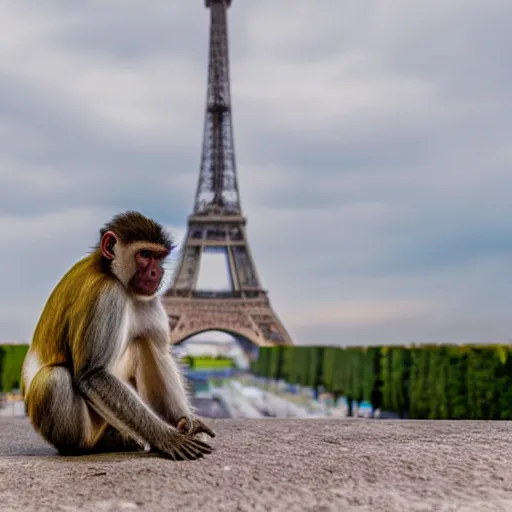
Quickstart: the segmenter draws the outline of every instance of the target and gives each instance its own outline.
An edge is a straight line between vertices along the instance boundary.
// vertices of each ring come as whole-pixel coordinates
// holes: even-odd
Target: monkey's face
[[[164,273],[163,263],[164,259],[167,255],[167,251],[161,249],[160,251],[144,248],[135,253],[135,263],[136,271],[130,283],[130,287],[136,295],[151,296],[157,292],[161,284]]]
[[[135,242],[123,244],[114,232],[108,231],[103,235],[100,243],[102,255],[110,261],[110,270],[114,275],[136,298],[149,298],[156,294],[160,287],[164,273],[163,262],[171,250],[161,244],[149,242]]]

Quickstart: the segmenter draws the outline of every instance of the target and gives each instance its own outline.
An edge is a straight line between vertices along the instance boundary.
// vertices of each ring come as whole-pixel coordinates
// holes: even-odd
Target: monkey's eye
[[[139,256],[144,259],[146,259],[150,258],[152,253],[151,252],[150,250],[142,250],[139,252]]]

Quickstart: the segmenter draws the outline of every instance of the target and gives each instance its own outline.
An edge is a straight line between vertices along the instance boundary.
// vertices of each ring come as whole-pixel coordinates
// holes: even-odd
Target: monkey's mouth
[[[154,280],[142,279],[137,282],[136,288],[138,292],[146,295],[152,295],[157,292],[160,286],[160,280]]]

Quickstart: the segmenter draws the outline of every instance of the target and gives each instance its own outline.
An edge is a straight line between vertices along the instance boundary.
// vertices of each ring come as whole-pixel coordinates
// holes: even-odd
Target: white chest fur
[[[131,342],[138,338],[149,339],[158,345],[169,343],[170,335],[170,329],[167,315],[159,297],[151,301],[140,301],[129,298],[125,304],[125,310],[120,335],[121,338],[116,351],[115,355],[112,360],[112,369],[117,376],[122,380],[126,381],[131,374],[135,361],[133,361],[134,354],[131,350],[132,346]]]
[[[121,354],[123,353],[128,343],[135,338],[147,336],[156,337],[169,338],[169,328],[168,317],[159,297],[155,297],[155,299],[149,302],[129,299],[126,304],[122,332]]]
[[[159,298],[155,298],[152,302],[145,302],[133,300],[128,303],[128,307],[130,311],[129,318],[129,334],[131,338],[142,336],[155,332],[166,332],[169,328],[167,315],[163,307]]]

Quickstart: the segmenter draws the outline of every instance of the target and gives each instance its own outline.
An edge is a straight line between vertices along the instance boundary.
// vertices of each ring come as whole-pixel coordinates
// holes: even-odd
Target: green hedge
[[[20,381],[22,364],[28,349],[28,345],[17,344],[15,345],[0,345],[0,392],[7,392],[20,387]],[[185,358],[192,368],[199,369],[221,369],[235,367],[233,360],[223,357],[210,357],[206,356],[196,357],[189,356]]]
[[[414,348],[380,346],[376,347],[343,349],[335,347],[265,347],[259,349],[259,356],[252,366],[252,371],[257,375],[285,380],[290,383],[314,387],[322,386],[336,396],[343,395],[358,401],[367,400],[374,406],[414,419],[478,419],[485,420],[512,419],[512,345],[462,345],[458,346],[425,346]]]
[[[0,392],[7,392],[20,387],[21,367],[27,351],[28,349],[28,345],[0,345]]]
[[[235,363],[232,359],[221,356],[216,357],[202,356],[190,356],[188,355],[183,358],[183,362],[189,365],[190,369],[222,369],[235,367]]]

